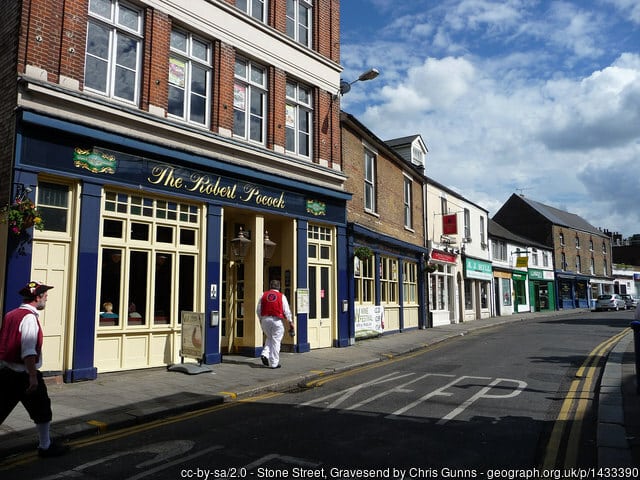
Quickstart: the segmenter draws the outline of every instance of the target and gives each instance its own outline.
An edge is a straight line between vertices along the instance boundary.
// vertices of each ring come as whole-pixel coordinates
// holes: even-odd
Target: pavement
[[[282,369],[266,369],[260,359],[224,354],[222,363],[209,366],[210,372],[191,374],[158,368],[99,374],[96,380],[65,384],[48,384],[54,414],[52,437],[68,440],[109,432],[187,411],[191,411],[264,393],[296,387],[319,377],[400,356],[481,329],[538,318],[575,314],[580,310],[566,310],[557,312],[523,313],[431,328],[384,335],[376,338],[358,341],[351,347],[320,349],[301,354],[281,353]],[[597,438],[599,467],[617,467],[640,466],[640,397],[636,389],[635,358],[633,334],[630,329],[609,352],[599,386],[596,391],[598,412]],[[37,444],[33,424],[22,406],[18,405],[0,427],[0,459],[34,451]]]

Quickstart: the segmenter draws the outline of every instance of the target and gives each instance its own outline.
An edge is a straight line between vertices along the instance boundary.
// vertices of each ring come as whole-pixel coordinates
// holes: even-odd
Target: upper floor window
[[[538,253],[537,249],[532,249],[531,258],[531,262],[533,266],[537,266],[539,261],[538,258]]]
[[[580,249],[581,245],[580,244],[580,239],[577,235],[575,238],[575,245],[577,249]]]
[[[594,258],[591,258],[590,261],[590,274],[593,275],[595,274],[595,263]]]
[[[448,214],[448,209],[447,198],[445,197],[440,197],[441,209],[441,214],[443,215]]]
[[[582,268],[581,262],[581,258],[579,254],[577,257],[576,255],[576,272],[579,273],[581,272]]]
[[[561,262],[560,269],[562,270],[566,270],[568,265],[567,266],[566,255],[563,251],[561,254]]]
[[[171,37],[168,80],[169,88],[168,113],[183,120],[203,125],[208,126],[210,98],[210,87],[212,71],[211,62],[211,54],[212,48],[210,43],[187,32],[174,28],[171,33]]]
[[[310,88],[296,82],[291,81],[287,81],[286,88],[286,151],[310,158],[311,156],[311,135],[313,123],[312,100],[312,93]]]
[[[266,22],[266,0],[236,0],[236,6],[243,11],[254,18],[262,22]]]
[[[422,166],[424,166],[424,153],[419,147],[415,146],[412,149],[412,163]]]
[[[365,148],[364,167],[364,209],[371,212],[376,212],[376,158],[375,154]]]
[[[564,239],[564,235],[561,231],[559,234],[559,242],[561,246],[564,246],[565,244]]]
[[[85,57],[85,71],[84,84],[86,88],[110,97],[137,104],[139,95],[139,88],[141,69],[141,56],[143,25],[143,18],[141,10],[118,0],[89,0],[89,18],[87,28],[87,43]]]
[[[241,58],[237,58],[235,65],[234,104],[234,135],[250,140],[264,144],[265,140],[267,93],[266,89],[267,79],[266,68]]]
[[[593,251],[594,246],[593,241],[593,239],[590,239],[589,242],[589,247],[590,251]]]
[[[471,237],[471,226],[470,213],[469,209],[464,208],[464,238],[466,239],[470,239]]]
[[[494,239],[492,242],[492,255],[494,260],[507,261],[507,244],[503,241]]]
[[[312,3],[310,0],[287,0],[287,6],[286,15],[287,17],[286,32],[289,37],[308,47],[312,46],[311,45]]]
[[[543,266],[548,267],[549,265],[549,253],[547,252],[543,252],[542,254],[543,262]]]
[[[404,226],[407,228],[413,228],[412,219],[412,182],[410,178],[405,177],[404,180]]]
[[[485,236],[485,218],[484,216],[480,216],[480,240],[482,248],[484,249],[486,245]]]
[[[602,253],[606,255],[607,251],[606,246],[606,244],[603,240],[602,247]]]

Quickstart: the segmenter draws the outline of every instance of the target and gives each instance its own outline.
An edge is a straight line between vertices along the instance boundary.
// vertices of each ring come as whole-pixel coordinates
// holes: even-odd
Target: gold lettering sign
[[[213,177],[201,173],[193,172],[188,179],[177,175],[175,168],[169,165],[157,165],[151,170],[151,174],[147,177],[147,181],[151,184],[200,194],[218,198],[241,201],[245,203],[252,203],[259,206],[281,209],[285,208],[284,192],[275,195],[264,194],[256,185],[245,184],[240,194],[238,190],[238,184],[224,185],[221,176]]]

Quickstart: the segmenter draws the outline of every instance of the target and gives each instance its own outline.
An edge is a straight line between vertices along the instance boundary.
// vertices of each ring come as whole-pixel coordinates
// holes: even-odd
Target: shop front
[[[495,306],[495,315],[500,316],[510,315],[514,313],[513,297],[512,274],[512,270],[493,268],[493,278],[494,286],[493,286]]]
[[[579,275],[556,272],[557,303],[558,309],[590,308],[589,293],[589,283],[590,277]]]
[[[547,270],[534,269],[530,268],[528,271],[529,277],[529,294],[531,301],[531,308],[533,312],[550,311],[555,310],[556,301],[555,300],[555,294],[554,275],[553,271]]]
[[[350,342],[363,338],[389,333],[395,333],[424,327],[425,309],[424,264],[423,260],[427,253],[426,248],[408,243],[370,230],[357,224],[348,224],[349,240],[348,258],[353,259],[350,263],[352,275],[351,288],[353,301],[348,310],[353,312],[353,336]]]
[[[203,331],[193,332],[192,345],[203,345],[202,363],[219,363],[226,352],[260,356],[263,337],[255,311],[257,301],[271,279],[278,278],[295,314],[297,336],[282,347],[296,353],[329,346],[348,333],[347,313],[336,307],[340,299],[346,299],[346,233],[345,206],[349,194],[251,168],[229,164],[213,156],[207,157],[23,111],[17,143],[14,183],[31,187],[46,223],[43,231],[33,231],[31,239],[9,239],[5,292],[5,311],[13,307],[11,294],[32,277],[56,286],[43,317],[45,324],[46,371],[63,372],[65,381],[93,379],[101,372],[162,366],[180,362],[182,312],[203,312],[206,320]]]
[[[462,302],[464,314],[464,321],[475,320],[491,316],[490,305],[490,299],[491,283],[493,278],[492,267],[491,263],[483,260],[467,256],[464,256],[464,278],[463,297]]]
[[[455,280],[456,276],[458,255],[455,253],[434,248],[431,250],[429,258],[429,289],[428,293],[429,303],[429,326],[433,327],[455,323],[457,323],[457,314],[460,310],[456,309],[456,299],[458,296],[456,293],[456,284]]]

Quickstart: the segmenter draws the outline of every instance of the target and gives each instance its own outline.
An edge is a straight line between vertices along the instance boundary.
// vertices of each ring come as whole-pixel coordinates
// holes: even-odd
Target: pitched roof
[[[542,249],[549,249],[549,247],[545,246],[534,241],[518,235],[513,233],[492,219],[488,219],[488,232],[489,236],[500,238],[511,241],[514,243],[523,245]]]
[[[606,236],[602,231],[593,226],[581,217],[577,215],[531,200],[521,195],[520,199],[526,203],[552,223],[556,225],[563,226],[574,229],[603,236]]]
[[[415,134],[403,137],[386,140],[384,142],[388,145],[393,148],[404,145],[409,145],[413,143],[417,138],[428,153],[428,149],[425,143],[420,134]]]

